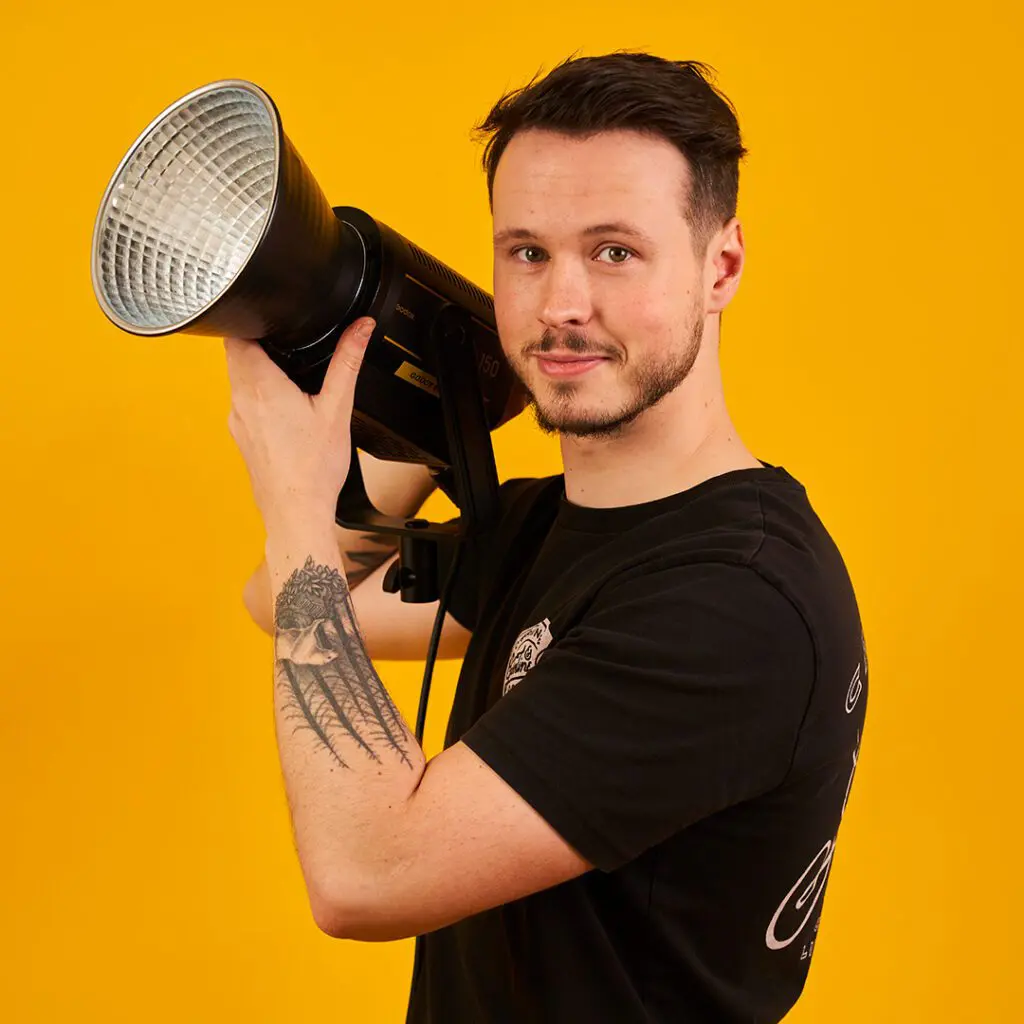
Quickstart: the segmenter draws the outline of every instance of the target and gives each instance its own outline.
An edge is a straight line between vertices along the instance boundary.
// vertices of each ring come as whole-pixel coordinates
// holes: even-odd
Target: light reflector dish
[[[217,82],[190,93],[159,115],[133,145],[115,172],[101,203],[94,232],[92,269],[94,290],[107,315],[120,326],[136,334],[163,334],[184,328],[222,295],[256,250],[275,202],[282,135],[276,110],[268,96],[250,82]]]

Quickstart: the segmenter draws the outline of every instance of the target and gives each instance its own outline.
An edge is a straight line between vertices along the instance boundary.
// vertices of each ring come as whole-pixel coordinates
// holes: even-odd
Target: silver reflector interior
[[[252,83],[222,81],[190,93],[159,116],[139,138],[116,170],[99,209],[93,240],[93,284],[106,314],[117,324],[136,334],[161,334],[180,329],[207,309],[227,288],[254,252],[264,231],[275,198],[280,154],[280,127],[272,102]]]

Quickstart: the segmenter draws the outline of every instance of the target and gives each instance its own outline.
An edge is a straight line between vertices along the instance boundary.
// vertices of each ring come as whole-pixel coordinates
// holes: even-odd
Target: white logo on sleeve
[[[779,950],[790,945],[804,929],[825,888],[833,859],[834,840],[828,840],[798,879],[777,909],[770,922],[765,936],[768,949]]]
[[[507,665],[503,685],[502,695],[507,694],[539,661],[545,650],[553,639],[550,630],[550,620],[546,617],[542,622],[523,630],[519,635],[512,648]]]
[[[832,865],[836,840],[834,835],[818,852],[779,905],[768,926],[765,937],[767,947],[772,950],[780,950],[789,946],[803,931],[820,899],[825,888]],[[860,738],[859,732],[852,756],[852,764],[840,816],[845,812],[859,756]],[[808,959],[813,952],[815,942],[813,938],[803,945],[800,960]]]
[[[861,665],[858,664],[848,689],[845,705],[846,714],[852,713],[859,701],[863,689],[863,685],[861,677]]]

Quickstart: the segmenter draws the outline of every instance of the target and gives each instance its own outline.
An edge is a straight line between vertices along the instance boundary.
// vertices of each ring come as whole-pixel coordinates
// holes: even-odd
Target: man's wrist
[[[267,523],[265,547],[265,557],[269,572],[272,592],[275,599],[282,586],[293,573],[303,568],[310,558],[314,565],[325,565],[345,575],[333,522],[316,522],[294,515]]]

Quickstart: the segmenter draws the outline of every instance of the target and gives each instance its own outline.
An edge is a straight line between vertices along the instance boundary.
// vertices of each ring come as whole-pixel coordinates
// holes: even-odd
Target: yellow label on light
[[[436,378],[430,374],[407,362],[403,362],[395,372],[396,375],[435,396],[439,397],[439,390]]]

